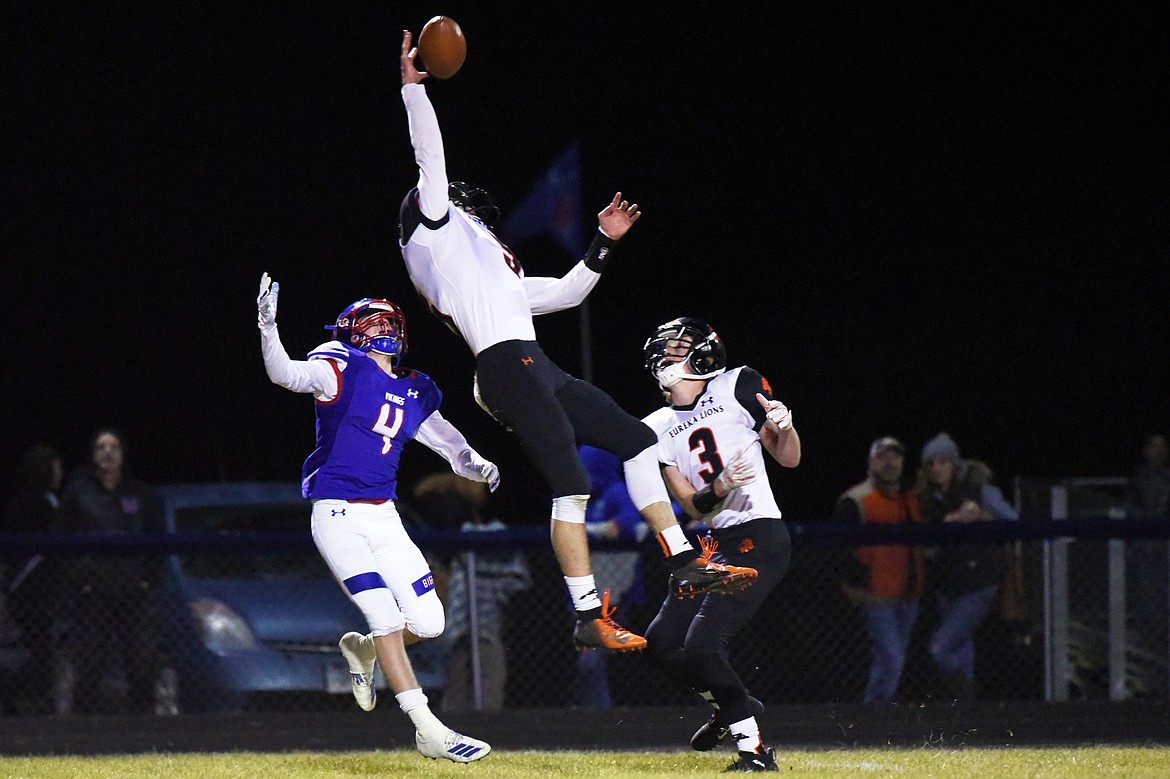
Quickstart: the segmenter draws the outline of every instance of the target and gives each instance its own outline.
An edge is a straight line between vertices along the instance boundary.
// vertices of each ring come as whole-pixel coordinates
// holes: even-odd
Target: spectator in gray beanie
[[[941,458],[951,461],[958,468],[966,470],[966,463],[961,459],[958,444],[945,432],[941,432],[927,442],[923,449],[922,460],[924,464],[936,458]]]
[[[956,699],[974,698],[975,645],[974,634],[991,609],[1004,573],[1005,561],[1002,544],[972,543],[951,544],[926,549],[928,581],[934,589],[938,610],[938,625],[929,642],[929,651],[947,687],[948,695]],[[923,522],[964,522],[1017,519],[1019,514],[992,482],[991,470],[985,463],[961,459],[957,443],[944,431],[931,439],[923,448],[918,490]]]

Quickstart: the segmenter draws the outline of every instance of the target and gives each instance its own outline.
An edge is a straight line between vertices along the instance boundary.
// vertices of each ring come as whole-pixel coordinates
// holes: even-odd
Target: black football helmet
[[[396,368],[407,351],[407,335],[405,315],[399,307],[389,300],[366,298],[349,305],[339,314],[335,324],[325,327],[334,332],[334,339],[350,345],[364,352],[372,351],[393,356],[393,364]]]
[[[661,388],[666,389],[684,379],[706,380],[726,371],[726,350],[720,338],[706,321],[692,317],[681,317],[660,325],[644,345],[644,365],[654,376]],[[674,346],[676,350],[685,344],[687,353],[680,358],[676,355],[667,354],[670,342],[683,342]],[[692,373],[685,372],[684,365],[690,366]]]
[[[450,201],[463,210],[472,214],[490,228],[494,228],[500,216],[500,210],[491,195],[484,190],[461,181],[453,181],[449,183],[448,194]]]

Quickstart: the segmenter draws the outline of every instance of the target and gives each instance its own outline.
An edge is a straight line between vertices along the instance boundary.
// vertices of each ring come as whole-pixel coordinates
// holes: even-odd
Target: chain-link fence
[[[294,490],[282,485],[275,493],[251,490],[248,504],[172,507],[167,554],[143,557],[142,550],[106,544],[77,548],[71,539],[33,545],[10,536],[0,542],[0,704],[7,715],[133,711],[163,714],[228,710],[322,710],[352,707],[348,674],[336,642],[348,630],[364,631],[364,622],[303,536],[308,512]],[[984,701],[1167,698],[1168,541],[1162,537],[995,540],[1011,564],[996,603],[976,634],[976,696]],[[498,539],[426,532],[419,537],[446,603],[458,603],[469,632],[454,643],[447,636],[409,649],[420,679],[440,711],[446,703],[488,708],[644,706],[695,702],[694,693],[658,672],[643,654],[616,655],[573,651],[571,635],[574,618],[544,527],[532,525]],[[768,703],[860,701],[869,668],[869,642],[858,612],[842,588],[854,544],[845,532],[817,538],[815,522],[797,532],[790,572],[731,647],[733,662],[753,695]],[[638,633],[646,628],[663,599],[668,576],[655,541],[643,547],[603,546],[593,550],[599,586],[612,588],[619,622]],[[926,648],[937,618],[930,590],[923,596],[898,694],[905,701],[941,699],[948,694]],[[1101,490],[1064,489],[1066,504],[1053,508],[1053,483],[1023,483],[1017,497],[1025,516],[1107,517],[1109,506],[1095,505]],[[491,586],[491,578],[513,568],[517,554],[526,571],[522,589]],[[495,604],[501,610],[498,636],[483,612]],[[468,640],[484,624],[479,643]],[[458,598],[451,588],[468,585]]]

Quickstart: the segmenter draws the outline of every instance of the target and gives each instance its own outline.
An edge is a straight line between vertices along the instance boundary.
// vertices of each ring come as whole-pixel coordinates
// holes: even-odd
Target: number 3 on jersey
[[[378,420],[371,429],[383,437],[383,446],[381,454],[386,455],[392,447],[392,440],[401,427],[404,415],[403,409],[385,402],[381,408]],[[391,411],[394,417],[392,424],[386,425],[390,420]]]
[[[704,427],[696,430],[689,436],[688,441],[691,451],[698,451],[697,459],[708,467],[700,470],[696,474],[708,484],[712,483],[724,469],[724,464],[718,452],[713,431],[709,428]]]

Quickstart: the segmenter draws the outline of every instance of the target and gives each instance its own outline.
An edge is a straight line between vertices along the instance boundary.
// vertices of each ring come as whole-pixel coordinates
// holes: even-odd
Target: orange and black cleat
[[[720,564],[712,561],[711,557],[718,547],[718,542],[708,537],[700,538],[702,555],[671,574],[671,586],[674,597],[679,599],[696,597],[707,593],[728,594],[745,589],[755,583],[758,578],[758,570],[751,568]]]
[[[577,622],[573,634],[575,648],[579,651],[592,648],[599,648],[611,652],[627,652],[643,650],[646,646],[646,639],[627,630],[616,623],[611,617],[615,610],[609,607],[610,590],[604,592],[602,603],[602,618]]]

